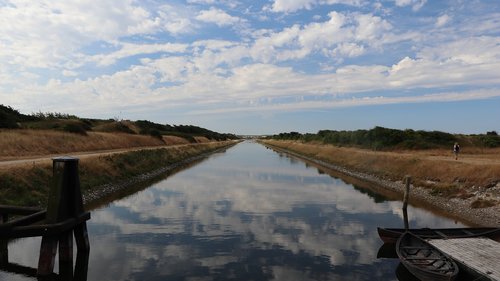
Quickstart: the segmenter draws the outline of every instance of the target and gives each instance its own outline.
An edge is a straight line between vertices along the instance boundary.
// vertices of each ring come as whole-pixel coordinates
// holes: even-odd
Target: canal
[[[91,247],[88,265],[87,280],[270,280],[411,280],[396,276],[399,260],[376,257],[382,243],[378,237],[376,227],[403,227],[402,202],[393,200],[330,175],[325,171],[283,154],[278,153],[254,142],[246,141],[223,152],[214,154],[197,164],[167,177],[131,195],[112,201],[92,210],[92,218],[88,223]],[[28,267],[37,267],[40,238],[13,240],[9,245],[9,262]],[[409,206],[410,227],[461,227],[461,224],[423,209]],[[0,280],[36,280],[22,275],[0,271]]]

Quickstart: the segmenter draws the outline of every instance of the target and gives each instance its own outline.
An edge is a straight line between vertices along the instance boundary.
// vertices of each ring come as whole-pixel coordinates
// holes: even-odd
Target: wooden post
[[[5,213],[3,214],[2,214],[0,223],[7,223],[8,221],[8,215],[9,214]]]
[[[75,264],[74,277],[73,281],[87,281],[88,267],[89,257],[89,253],[87,252],[78,251]]]
[[[407,176],[409,175],[405,176],[405,186],[403,202],[403,212],[404,220],[405,230],[408,230],[409,228],[408,216],[407,211],[407,207],[409,199],[410,190],[411,180],[412,180],[411,176]]]
[[[52,274],[53,272],[55,262],[55,258],[57,251],[57,246],[58,238],[51,236],[43,236],[42,239],[40,251],[37,275],[44,276]]]
[[[83,223],[75,227],[74,232],[75,239],[77,247],[78,252],[82,251],[88,253],[90,249],[90,246],[87,229],[86,222],[83,222]]]
[[[73,235],[72,231],[68,231],[63,233],[59,236],[59,273],[63,280],[71,280],[73,277]]]
[[[83,207],[80,190],[78,172],[78,158],[70,157],[59,157],[57,158],[53,158],[53,173],[52,186],[49,195],[47,208],[46,223],[55,223],[60,222],[70,217],[72,217],[83,212]],[[79,200],[75,200],[76,194],[75,189],[78,189]]]
[[[3,265],[5,265],[9,263],[8,258],[8,240],[2,239],[0,239],[0,266]]]
[[[84,212],[78,173],[78,158],[68,157],[59,157],[53,159],[53,177],[47,205],[46,223],[57,223],[72,217],[76,217]],[[48,275],[53,272],[55,257],[57,250],[57,244],[59,244],[59,261],[60,271],[63,275],[72,277],[73,273],[73,229],[57,236],[43,236],[41,245],[38,269],[38,275]]]

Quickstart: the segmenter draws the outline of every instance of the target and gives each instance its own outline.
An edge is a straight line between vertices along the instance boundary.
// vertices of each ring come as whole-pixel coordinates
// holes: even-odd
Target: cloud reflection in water
[[[376,233],[376,226],[402,226],[401,202],[376,200],[343,181],[318,172],[316,168],[277,154],[255,143],[243,143],[190,169],[180,172],[132,196],[115,202],[106,208],[94,211],[89,226],[92,244],[88,280],[395,280],[396,261],[376,259],[376,254],[381,243]],[[456,226],[453,222],[420,209],[409,208],[413,227]]]

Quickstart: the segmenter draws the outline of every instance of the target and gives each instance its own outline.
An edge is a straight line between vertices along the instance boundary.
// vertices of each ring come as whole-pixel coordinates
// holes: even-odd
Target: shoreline
[[[449,217],[457,219],[474,226],[479,226],[500,227],[500,206],[496,206],[485,208],[471,208],[469,202],[458,198],[446,198],[432,195],[428,189],[412,184],[410,191],[410,204],[433,209],[444,214]],[[399,181],[387,180],[375,175],[350,169],[314,158],[265,142],[259,141],[260,144],[275,150],[286,153],[293,156],[332,170],[344,175],[376,185],[384,190],[398,194],[402,197],[404,190],[404,186],[402,179]]]
[[[81,192],[84,197],[85,205],[93,204],[98,201],[105,201],[104,198],[116,197],[117,193],[130,193],[127,189],[136,190],[133,186],[148,182],[165,174],[173,172],[178,168],[188,165],[215,153],[222,151],[238,143],[234,141],[228,141],[214,142],[165,147],[160,147],[156,149],[150,149],[134,150],[111,154],[105,153],[79,158],[79,175]],[[0,170],[0,204],[18,206],[45,207],[52,183],[53,171],[51,158],[38,162],[8,165]]]
[[[124,191],[135,186],[155,179],[164,175],[170,175],[178,170],[209,157],[214,154],[219,153],[235,145],[240,142],[234,142],[218,148],[214,150],[190,157],[186,158],[174,163],[133,177],[123,181],[106,184],[94,187],[83,194],[83,202],[85,207],[92,206],[91,209],[97,205],[103,204],[102,200],[104,200],[108,197],[112,197],[113,195]]]

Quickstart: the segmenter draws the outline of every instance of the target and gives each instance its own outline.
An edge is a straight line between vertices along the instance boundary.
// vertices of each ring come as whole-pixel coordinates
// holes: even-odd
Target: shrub
[[[160,131],[156,130],[151,130],[149,133],[152,137],[157,138],[161,140],[163,140],[162,133],[161,135]]]
[[[274,139],[289,140],[320,141],[326,144],[332,144],[342,146],[356,146],[378,150],[390,149],[395,147],[414,149],[426,149],[438,147],[446,147],[456,141],[456,137],[448,133],[437,131],[433,131],[429,132],[425,131],[403,130],[391,129],[378,126],[372,129],[368,130],[345,131],[321,130],[316,134],[306,134],[302,135],[296,132],[282,133],[273,136]]]
[[[69,123],[71,124],[67,124],[63,127],[63,131],[67,132],[72,133],[83,135],[87,135],[87,133],[84,127],[80,124],[74,123]]]

